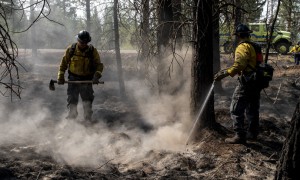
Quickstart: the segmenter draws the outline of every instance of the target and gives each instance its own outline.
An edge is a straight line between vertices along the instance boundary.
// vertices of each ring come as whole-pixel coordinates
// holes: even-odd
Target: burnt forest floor
[[[222,81],[223,91],[215,92],[215,105],[216,121],[221,125],[215,130],[203,130],[195,141],[186,146],[185,141],[191,125],[185,126],[181,121],[185,116],[178,113],[187,109],[175,105],[167,108],[169,102],[176,101],[173,97],[167,96],[163,98],[150,97],[147,91],[141,91],[142,85],[132,82],[133,77],[138,75],[133,65],[127,65],[126,62],[135,62],[136,57],[134,53],[123,54],[125,85],[128,81],[130,86],[126,91],[133,92],[126,101],[120,97],[117,76],[112,58],[103,59],[106,68],[103,77],[105,84],[94,87],[95,93],[95,99],[93,105],[95,124],[85,124],[82,120],[82,109],[79,103],[79,116],[76,122],[65,120],[66,112],[66,86],[56,86],[56,91],[49,91],[48,86],[50,79],[55,79],[59,62],[62,52],[40,54],[38,60],[32,60],[30,56],[23,55],[19,62],[27,69],[20,72],[23,87],[21,99],[15,98],[1,98],[1,104],[0,161],[0,179],[272,179],[274,174],[286,133],[289,129],[289,124],[300,95],[299,73],[300,67],[293,66],[292,57],[271,55],[269,62],[275,69],[274,77],[270,87],[261,92],[260,133],[257,141],[248,141],[246,145],[224,143],[224,139],[233,135],[232,122],[230,118],[229,109],[231,98],[236,82],[236,78],[227,78]],[[228,67],[231,63],[231,56],[222,54],[222,67]],[[136,95],[143,100],[135,99]]]

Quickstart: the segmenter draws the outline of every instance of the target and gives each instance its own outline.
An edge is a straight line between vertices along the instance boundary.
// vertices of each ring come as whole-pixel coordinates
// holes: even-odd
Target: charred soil
[[[94,87],[95,93],[95,100],[93,104],[94,118],[98,121],[94,124],[85,124],[79,115],[77,122],[71,122],[64,119],[66,112],[66,86],[57,86],[55,91],[49,91],[48,86],[50,79],[56,78],[57,69],[62,52],[39,54],[39,60],[34,61],[28,56],[21,57],[20,61],[28,70],[21,72],[24,89],[22,99],[2,100],[2,110],[0,147],[0,179],[273,179],[276,166],[286,134],[289,129],[289,124],[300,95],[299,73],[300,68],[292,63],[289,56],[271,56],[269,62],[275,69],[274,78],[269,87],[261,93],[260,131],[257,141],[248,141],[246,145],[236,144],[225,144],[224,139],[233,135],[232,122],[230,118],[229,109],[231,98],[236,82],[236,78],[227,78],[222,82],[223,92],[215,92],[215,107],[216,119],[219,128],[212,130],[204,129],[196,139],[186,147],[184,143],[190,128],[177,128],[177,122],[180,117],[173,114],[168,120],[162,120],[158,114],[165,112],[144,113],[145,109],[141,109],[133,95],[129,95],[128,100],[120,99],[118,89],[118,83],[113,60],[109,55],[103,55],[103,60],[106,67],[103,77],[105,84]],[[136,57],[135,53],[123,54],[125,81],[131,81],[138,71],[130,64],[135,62]],[[174,144],[163,138],[165,136],[180,137],[173,147],[166,148],[165,144]],[[230,56],[222,55],[222,67],[228,67],[231,63]],[[178,129],[184,129],[182,134]],[[148,104],[143,108],[149,108]]]

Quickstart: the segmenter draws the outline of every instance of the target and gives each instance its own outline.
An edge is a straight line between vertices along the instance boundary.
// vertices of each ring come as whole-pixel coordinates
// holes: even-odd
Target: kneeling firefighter
[[[95,84],[98,84],[103,70],[103,64],[101,63],[99,54],[96,48],[94,48],[91,44],[87,44],[92,40],[88,31],[82,30],[76,35],[77,43],[74,43],[67,48],[63,57],[60,64],[58,74],[58,84],[63,85],[65,81],[64,75],[66,70],[68,70],[68,81],[91,81]],[[94,93],[93,89],[92,84],[85,84],[87,83],[77,84],[69,83],[67,90],[67,100],[69,112],[68,113],[67,119],[74,119],[78,116],[77,107],[78,101],[80,96],[82,100],[84,113],[84,120],[92,122],[92,103],[94,99]]]

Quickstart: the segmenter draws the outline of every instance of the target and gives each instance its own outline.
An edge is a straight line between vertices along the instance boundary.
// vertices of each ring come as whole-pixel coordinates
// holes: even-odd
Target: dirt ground
[[[63,52],[42,52],[35,60],[25,53],[21,54],[19,62],[23,64],[26,69],[21,71],[21,78],[23,82],[22,99],[5,97],[1,97],[0,144],[0,179],[128,179],[273,179],[276,166],[286,134],[289,129],[289,124],[300,95],[299,68],[293,66],[292,57],[288,55],[284,56],[271,55],[269,62],[275,69],[274,78],[269,87],[261,93],[260,133],[257,141],[250,141],[245,145],[234,145],[224,143],[224,139],[233,135],[232,124],[229,112],[230,101],[236,82],[236,78],[227,78],[222,81],[223,93],[215,93],[215,103],[216,121],[221,125],[217,131],[202,130],[200,138],[186,146],[185,141],[188,135],[192,122],[188,118],[189,93],[187,88],[174,95],[155,96],[148,81],[137,82],[136,54],[132,53],[123,54],[124,76],[128,100],[121,99],[119,95],[119,88],[115,64],[112,54],[102,54],[104,64],[106,68],[103,75],[104,85],[94,86],[95,98],[93,105],[95,124],[86,124],[82,119],[82,109],[80,103],[78,107],[80,117],[75,121],[66,120],[66,86],[56,86],[56,91],[49,91],[48,85],[51,78],[55,80],[59,62]],[[222,68],[230,65],[232,61],[230,56],[222,54]]]

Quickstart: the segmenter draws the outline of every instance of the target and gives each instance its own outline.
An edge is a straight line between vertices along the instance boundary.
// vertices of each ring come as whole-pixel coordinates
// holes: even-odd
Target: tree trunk
[[[90,5],[90,0],[86,0],[86,16],[87,20],[86,23],[87,27],[86,28],[88,29],[86,29],[89,33],[91,29],[91,20]]]
[[[289,132],[286,138],[286,140],[282,149],[281,156],[277,164],[277,167],[275,175],[275,180],[290,180],[299,179],[300,175],[300,110],[299,103],[298,103],[295,110],[294,114],[292,118],[290,131]]]
[[[220,70],[221,66],[220,61],[220,48],[219,43],[220,45],[219,25],[219,14],[220,16],[219,9],[219,2],[218,0],[214,0],[212,1],[213,5],[213,71],[214,75],[216,73]],[[219,92],[223,90],[221,81],[217,81],[216,84],[215,90]]]
[[[196,117],[205,98],[212,84],[213,80],[213,43],[213,26],[212,28],[213,21],[212,4],[210,0],[194,0],[194,18],[195,22],[194,27],[194,36],[196,39],[194,46],[194,51],[192,65],[192,77],[191,100],[191,113],[192,117]],[[204,110],[202,115],[199,120],[199,129],[207,127],[211,127],[215,123],[214,110],[214,97],[212,93]]]
[[[66,7],[66,0],[64,0],[62,1],[63,15],[64,20],[66,16],[67,16]]]
[[[269,2],[270,6],[270,16],[268,24],[271,24],[273,19],[271,18],[273,18],[274,10],[274,1],[276,0],[269,0],[270,4]]]
[[[235,25],[234,29],[235,28],[240,24],[241,24],[241,14],[242,16],[241,9],[241,0],[235,0],[235,18],[234,27]],[[237,35],[236,37],[235,35],[234,48],[235,49],[237,47],[238,43]]]
[[[34,24],[31,28],[31,42],[32,56],[35,56],[33,57],[37,56],[37,47],[36,42],[37,44],[36,39],[36,29]],[[32,6],[30,6],[30,23],[34,23],[35,18],[34,13],[34,7],[36,7],[32,4],[34,4],[34,1],[32,0],[30,0],[30,3]]]
[[[268,38],[266,51],[265,58],[265,63],[267,63],[269,54],[269,50],[271,46],[271,41],[273,34],[274,29],[277,18],[279,12],[281,0],[278,0],[278,2],[275,16],[273,17],[275,18],[272,17],[273,20],[271,25],[270,34],[267,38]]]
[[[160,93],[163,92],[167,84],[167,80],[168,76],[167,71],[165,67],[165,62],[163,61],[165,57],[164,55],[167,53],[167,49],[172,31],[172,23],[173,19],[172,2],[171,0],[159,0],[158,3],[158,31],[157,38],[158,58],[158,66],[157,70],[158,76],[157,81],[158,79],[158,88]]]
[[[168,45],[170,38],[170,36],[172,32],[170,31],[172,28],[173,15],[172,2],[171,0],[159,0],[158,9],[159,10],[158,15],[159,30],[158,33],[158,46],[162,46],[166,47]]]
[[[172,1],[173,7],[173,14],[174,26],[173,24],[174,37],[176,44],[176,49],[181,49],[182,47],[182,37],[183,39],[182,32],[182,25],[181,21],[182,9],[181,0],[174,0]]]
[[[148,74],[148,68],[147,57],[149,57],[150,53],[150,26],[149,22],[150,12],[149,0],[142,0],[142,13],[141,32],[140,42],[141,46],[141,54],[139,59],[140,61],[140,74],[143,78],[144,77]]]
[[[142,14],[141,31],[141,60],[144,61],[147,56],[148,56],[150,48],[150,42],[149,38],[150,30],[149,20],[150,14],[149,0],[142,0]]]
[[[125,90],[125,86],[123,78],[123,74],[122,65],[120,49],[119,27],[118,12],[118,0],[114,0],[114,26],[115,42],[115,46],[116,56],[117,64],[118,74],[119,82],[120,94],[122,98],[125,98],[126,96]]]
[[[291,39],[297,39],[297,32],[298,34],[297,30],[295,30],[293,29],[294,23],[295,22],[294,17],[296,14],[297,13],[293,13],[293,9],[296,7],[293,6],[293,2],[292,1],[288,1],[286,7],[287,5],[286,9],[287,13],[286,21],[287,19],[287,31],[291,32]]]

